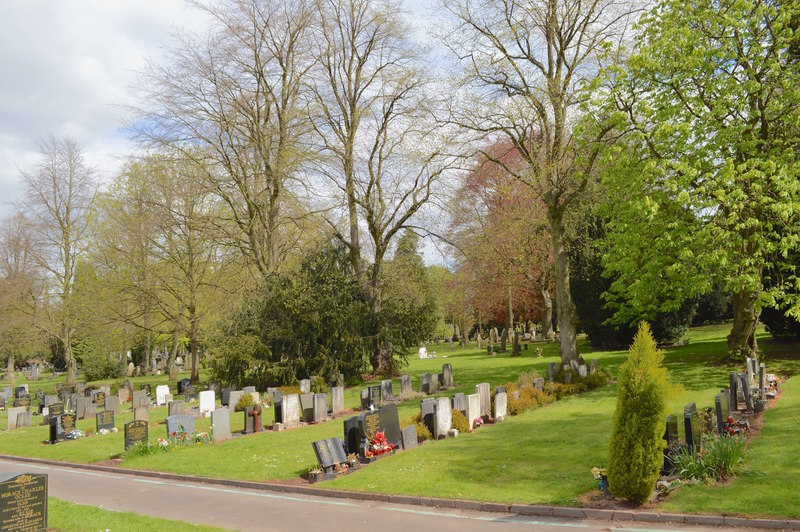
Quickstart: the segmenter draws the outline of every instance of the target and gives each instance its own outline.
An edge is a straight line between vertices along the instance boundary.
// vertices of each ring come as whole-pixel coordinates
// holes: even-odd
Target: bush
[[[425,424],[421,422],[418,422],[415,424],[418,441],[421,442],[432,438],[432,433]]]
[[[673,453],[671,459],[676,473],[683,479],[693,479],[701,481],[724,479],[734,475],[738,470],[743,462],[746,443],[744,438],[736,436],[724,436],[703,440],[704,446],[697,454],[687,447],[683,446]]]
[[[310,388],[311,393],[324,393],[330,395],[330,387],[321,376],[315,376],[310,379],[311,383]]]
[[[456,429],[460,433],[465,433],[469,432],[469,423],[465,415],[459,410],[453,409],[452,412],[452,428]]]
[[[642,321],[626,360],[620,367],[618,379],[618,395],[613,424],[608,472],[609,488],[613,495],[638,504],[645,503],[652,493],[663,461],[663,421],[665,414],[665,401],[668,391],[666,371],[661,365],[664,353],[658,350],[647,323]]]
[[[137,442],[126,451],[125,452],[125,456],[126,460],[142,456],[149,456],[157,453],[160,451],[158,446],[154,446],[147,442]]]
[[[252,407],[254,404],[254,398],[251,394],[246,392],[241,396],[239,400],[235,406],[235,412],[244,412],[248,408]]]

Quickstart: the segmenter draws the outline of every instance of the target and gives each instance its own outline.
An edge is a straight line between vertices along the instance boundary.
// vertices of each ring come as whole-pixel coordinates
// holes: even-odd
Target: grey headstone
[[[310,379],[304,379],[300,381],[300,389],[302,394],[309,394],[311,389],[311,383]]]
[[[230,410],[227,408],[220,408],[212,411],[211,414],[211,423],[212,433],[215,441],[219,442],[227,440],[231,438],[230,423]]]
[[[60,401],[58,395],[45,395],[44,398],[44,407],[48,407],[52,404],[53,404]]]
[[[491,402],[490,391],[490,387],[489,383],[481,383],[476,385],[476,392],[480,397],[480,416],[490,416],[490,406]]]
[[[31,425],[31,413],[26,411],[17,413],[16,424],[17,429],[21,428],[30,427]]]
[[[443,375],[442,383],[445,388],[450,388],[454,386],[453,378],[452,365],[449,363],[447,363],[442,365],[442,377]]]
[[[221,405],[224,406],[228,407],[229,403],[230,393],[233,390],[230,388],[223,388],[221,394]]]
[[[135,390],[132,394],[132,410],[142,406],[149,407],[150,399],[147,395],[145,390]]]
[[[434,429],[434,417],[436,400],[431,398],[432,399],[423,399],[420,403],[420,414],[422,423],[433,433]]]
[[[94,403],[90,402],[85,405],[84,414],[84,419],[94,419],[96,415],[97,410],[97,406]]]
[[[544,378],[535,378],[534,381],[534,387],[536,390],[543,391],[545,382]]]
[[[418,446],[417,434],[415,425],[412,424],[402,429],[401,433],[402,447],[405,450],[409,450],[414,448]]]
[[[344,428],[344,440],[347,454],[359,453],[360,436],[359,427],[359,416],[352,416],[352,417],[345,419],[343,424]]]
[[[194,416],[190,415],[178,415],[174,416],[168,416],[165,418],[167,434],[168,438],[182,429],[192,437],[194,434]]]
[[[444,397],[436,399],[434,417],[434,428],[433,435],[435,439],[441,439],[446,437],[448,432],[452,427],[452,409],[449,398]]]
[[[725,422],[726,418],[724,415],[723,409],[722,398],[721,394],[717,394],[715,397],[715,412],[717,423],[717,430],[720,435],[725,435]]]
[[[320,440],[312,442],[312,447],[321,469],[326,472],[334,470],[336,463],[329,445],[328,440]]]
[[[420,392],[426,394],[432,393],[432,377],[430,373],[425,372],[420,375]]]
[[[305,393],[300,395],[300,402],[302,413],[302,420],[307,423],[313,422],[314,418],[314,395],[309,393]]]
[[[298,394],[289,394],[282,397],[282,423],[287,426],[293,426],[300,423],[300,400]]]
[[[370,406],[370,396],[368,388],[365,388],[360,391],[361,407],[362,410],[367,410]]]
[[[597,370],[598,366],[598,359],[592,359],[590,362],[589,374],[595,374]]]
[[[754,411],[753,399],[750,388],[748,375],[740,375],[740,382],[744,396],[746,408],[749,413]]]
[[[586,365],[582,364],[578,366],[578,371],[579,375],[583,378],[587,377],[587,373],[588,374]]]
[[[393,383],[391,379],[381,380],[381,391],[382,401],[390,401],[394,400]]]
[[[494,419],[497,421],[503,420],[507,414],[507,396],[506,392],[502,392],[495,395],[494,406]]]
[[[382,391],[380,385],[377,385],[368,387],[369,393],[369,405],[376,407],[380,406],[382,399]]]
[[[702,427],[700,422],[698,413],[694,410],[693,412],[684,414],[685,432],[686,442],[687,446],[695,452],[699,452],[702,448]]]
[[[254,386],[246,386],[242,388],[242,391],[247,393],[254,394],[256,393],[256,390]]]
[[[337,386],[331,388],[331,407],[333,415],[340,413],[344,411],[344,388]]]
[[[461,393],[457,393],[452,396],[452,406],[453,410],[457,410],[462,412],[466,417],[468,407],[466,398],[465,394]]]
[[[401,395],[406,395],[412,393],[412,386],[411,379],[410,375],[401,375]]]
[[[733,412],[738,411],[738,378],[736,372],[729,372],[730,407]]]
[[[139,421],[149,421],[149,409],[145,407],[134,407],[134,420]]]
[[[176,416],[184,414],[184,401],[170,401],[168,404],[168,416]]]
[[[315,423],[322,422],[326,421],[328,417],[327,412],[328,412],[327,405],[327,397],[325,393],[319,393],[313,395],[313,420]]]
[[[231,390],[229,393],[229,398],[228,407],[230,411],[235,411],[236,406],[244,393],[244,390]]]
[[[554,362],[552,362],[548,364],[548,376],[550,381],[552,382],[557,374],[558,372],[557,364]]]
[[[105,409],[113,411],[115,415],[119,415],[121,410],[120,406],[119,397],[113,395],[106,397],[105,405]]]
[[[762,398],[765,395],[767,387],[766,376],[766,368],[764,363],[761,363],[759,367],[758,380],[758,388],[759,394]]]
[[[481,399],[480,394],[473,394],[467,395],[467,407],[468,405],[467,415],[468,423],[469,421],[470,431],[473,428],[474,422],[477,418],[481,417]]]

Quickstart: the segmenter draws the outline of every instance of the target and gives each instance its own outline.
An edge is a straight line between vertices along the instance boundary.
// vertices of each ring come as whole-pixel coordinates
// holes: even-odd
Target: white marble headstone
[[[467,395],[467,417],[469,422],[470,430],[473,428],[474,420],[481,416],[481,401],[480,394],[473,394]]]
[[[159,385],[156,389],[156,402],[158,406],[162,406],[166,404],[166,397],[169,392],[169,385]]]
[[[201,415],[206,416],[210,415],[210,412],[214,411],[215,407],[215,394],[214,390],[208,390],[199,392],[199,410]]]

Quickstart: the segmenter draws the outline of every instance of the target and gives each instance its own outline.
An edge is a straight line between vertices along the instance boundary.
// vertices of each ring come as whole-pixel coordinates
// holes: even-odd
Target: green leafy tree
[[[645,503],[653,492],[663,458],[663,423],[666,409],[665,405],[668,388],[665,369],[661,365],[664,353],[658,350],[647,323],[642,322],[630,348],[628,358],[620,367],[617,383],[618,387],[617,405],[614,414],[608,471],[609,489],[614,496],[639,504]]]
[[[787,299],[791,314],[800,316],[800,299],[787,290],[798,281],[792,265],[790,274],[766,289],[762,281],[766,268],[786,264],[789,253],[800,245],[800,189],[798,177],[798,141],[793,129],[799,116],[800,71],[788,51],[793,39],[790,22],[798,9],[796,2],[783,5],[762,1],[664,0],[644,19],[642,32],[627,69],[612,72],[616,88],[610,92],[627,134],[617,150],[608,154],[609,169],[607,182],[616,201],[607,245],[606,267],[618,277],[611,287],[618,304],[617,319],[623,322],[638,314],[649,317],[660,311],[676,310],[686,300],[709,292],[716,282],[732,293],[733,323],[727,342],[734,357],[757,350],[755,332],[761,307]]]

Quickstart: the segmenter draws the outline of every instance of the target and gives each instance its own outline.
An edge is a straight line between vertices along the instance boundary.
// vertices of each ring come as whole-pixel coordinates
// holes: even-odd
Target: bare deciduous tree
[[[510,173],[533,188],[546,204],[553,249],[561,357],[565,361],[579,358],[576,339],[577,318],[569,287],[570,274],[565,239],[568,214],[591,188],[591,174],[597,151],[581,151],[571,129],[579,113],[583,87],[598,74],[601,54],[623,36],[631,18],[631,5],[617,0],[533,0],[446,0],[441,3],[455,23],[443,40],[463,67],[454,112],[455,121],[485,146],[491,146],[497,139],[506,139],[526,162],[522,170],[508,167]],[[503,161],[488,150],[481,150],[486,160],[502,165]]]
[[[32,249],[34,259],[46,276],[46,297],[50,303],[43,305],[44,320],[36,320],[40,326],[63,346],[67,368],[67,383],[76,384],[76,363],[72,350],[72,339],[74,320],[72,305],[72,290],[77,260],[84,254],[88,227],[87,214],[94,200],[97,189],[94,172],[85,162],[79,146],[71,139],[51,136],[39,142],[40,160],[32,170],[21,170],[21,177],[25,191],[25,196],[20,208],[30,218],[33,228]]]

